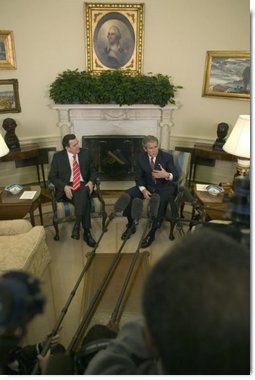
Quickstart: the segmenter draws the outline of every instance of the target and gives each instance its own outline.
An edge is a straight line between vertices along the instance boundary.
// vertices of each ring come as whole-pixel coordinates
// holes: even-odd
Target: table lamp
[[[231,133],[223,147],[223,150],[232,155],[237,156],[237,175],[246,175],[250,168],[250,115],[240,115],[237,120],[231,132]]]
[[[0,157],[2,157],[8,154],[9,153],[9,149],[3,138],[1,134],[0,135]]]

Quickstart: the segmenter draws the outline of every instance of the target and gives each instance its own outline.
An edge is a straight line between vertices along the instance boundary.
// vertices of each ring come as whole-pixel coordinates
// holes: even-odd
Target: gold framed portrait
[[[0,69],[16,69],[15,51],[14,46],[14,38],[13,33],[12,31],[4,30],[0,30]]]
[[[85,3],[84,11],[85,13],[85,26],[86,56],[87,70],[97,73],[107,70],[127,70],[133,73],[141,73],[143,64],[143,41],[144,19],[144,4],[124,4]]]
[[[221,97],[234,99],[249,100],[250,98],[250,89],[251,85],[250,76],[250,52],[246,51],[207,51],[202,95],[205,96]]]

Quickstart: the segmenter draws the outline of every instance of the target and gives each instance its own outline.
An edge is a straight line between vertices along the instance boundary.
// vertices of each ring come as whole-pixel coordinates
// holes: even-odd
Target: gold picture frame
[[[14,39],[13,32],[8,30],[0,30],[0,69],[16,69],[15,49],[14,48]]]
[[[119,69],[136,73],[141,73],[143,62],[143,41],[144,19],[144,4],[124,4],[85,3],[86,56],[87,70],[92,72],[97,73],[107,70],[114,70]]]
[[[4,80],[0,80],[0,113],[12,113],[21,112],[21,108],[20,104],[18,88],[18,80],[16,79],[8,79]]]
[[[250,99],[250,89],[251,85],[250,76],[250,52],[246,51],[207,51],[202,96],[208,96],[229,98],[233,99],[248,100]]]

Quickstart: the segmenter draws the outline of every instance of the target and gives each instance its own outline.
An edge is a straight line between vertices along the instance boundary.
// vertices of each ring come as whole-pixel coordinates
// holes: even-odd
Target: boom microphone
[[[181,186],[178,189],[178,193],[175,199],[175,203],[178,211],[184,201],[185,197],[185,187]]]
[[[135,223],[140,219],[142,212],[143,207],[143,203],[142,199],[138,198],[134,198],[133,203],[132,201],[131,216]]]
[[[154,193],[151,197],[148,204],[147,213],[148,218],[151,220],[157,217],[158,213],[159,206],[160,202],[160,198],[159,194]]]
[[[110,214],[109,219],[111,220],[115,217],[117,213],[119,213],[123,212],[129,203],[130,202],[130,198],[129,194],[125,193],[123,193],[116,202],[114,206],[114,211]]]
[[[73,299],[80,284],[85,274],[88,270],[94,258],[99,244],[104,235],[107,231],[108,226],[112,220],[116,215],[116,213],[122,212],[127,206],[130,200],[130,196],[126,193],[123,193],[119,199],[116,202],[114,206],[114,210],[108,218],[108,220],[104,227],[104,228],[99,237],[94,248],[89,254],[88,259],[79,276],[77,281],[68,298],[65,305],[61,311],[61,313],[48,337],[44,343],[41,354],[43,356],[45,356],[50,347],[51,342],[51,338],[57,334],[63,320]],[[38,361],[34,367],[31,374],[33,375],[37,374],[39,368]]]
[[[135,267],[137,262],[140,257],[140,249],[144,238],[147,231],[153,220],[153,219],[157,217],[160,200],[160,196],[157,194],[153,194],[150,198],[147,211],[148,219],[145,227],[136,250],[134,254],[129,268],[125,278],[116,303],[109,322],[116,322],[119,317],[120,310],[129,284]],[[136,198],[133,203],[134,210],[142,208],[143,204],[142,199]],[[140,209],[138,212],[141,213]]]
[[[72,339],[67,348],[66,352],[69,353],[73,352],[74,347],[81,338],[81,332],[87,328],[97,306],[101,299],[106,287],[112,276],[116,268],[121,257],[121,253],[123,248],[131,234],[132,228],[133,225],[131,225],[128,231],[127,235],[123,241],[118,251],[114,256],[112,261],[107,271],[101,281],[87,308],[79,325]],[[132,203],[131,214],[134,221],[133,224],[136,223],[140,217],[142,212],[143,203],[141,199],[135,198]]]
[[[182,200],[186,200],[186,201],[191,203],[192,206],[200,215],[201,213],[200,207],[197,200],[193,197],[191,193],[188,189],[188,188],[181,186],[179,189],[179,191],[182,191],[184,195],[184,199]]]

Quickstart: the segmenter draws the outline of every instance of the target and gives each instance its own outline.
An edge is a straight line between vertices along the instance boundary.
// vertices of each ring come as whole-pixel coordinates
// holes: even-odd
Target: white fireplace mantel
[[[81,143],[82,136],[113,135],[128,135],[132,136],[153,135],[158,137],[161,143],[161,147],[166,149],[170,147],[170,142],[171,128],[174,124],[173,119],[173,111],[178,109],[176,105],[168,105],[164,107],[153,105],[125,105],[121,106],[116,104],[94,104],[90,105],[72,104],[56,104],[51,107],[58,111],[58,126],[61,130],[61,138],[67,133],[74,133]]]

